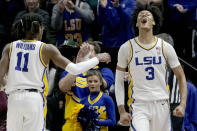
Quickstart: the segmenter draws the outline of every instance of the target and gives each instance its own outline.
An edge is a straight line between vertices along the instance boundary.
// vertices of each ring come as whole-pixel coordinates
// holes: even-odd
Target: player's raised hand
[[[73,9],[75,5],[74,4],[72,1],[73,0],[68,0],[66,4],[66,5],[69,9]]]
[[[63,12],[65,7],[66,1],[67,0],[60,0],[58,3],[58,10],[61,14]]]
[[[187,11],[187,9],[183,9],[185,8],[180,4],[174,4],[174,8],[175,6],[177,10],[181,13],[186,13]]]
[[[111,62],[111,55],[110,57],[109,53],[100,53],[95,56],[100,60],[98,61],[103,62],[107,63]]]
[[[120,115],[120,119],[119,124],[123,126],[129,126],[132,119],[131,114],[127,112],[122,113]]]
[[[179,105],[174,109],[173,114],[174,116],[179,117],[184,117],[185,111],[185,106],[184,106],[180,104],[181,105]]]

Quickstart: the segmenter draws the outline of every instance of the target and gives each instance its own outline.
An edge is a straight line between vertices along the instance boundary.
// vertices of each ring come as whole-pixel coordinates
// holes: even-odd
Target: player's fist
[[[130,123],[132,119],[131,114],[127,112],[122,113],[120,115],[120,119],[119,124],[123,126],[128,125],[130,125]]]
[[[110,53],[100,53],[95,56],[100,60],[98,61],[103,62],[107,63],[111,62],[111,58],[109,54]]]
[[[177,117],[184,117],[185,110],[185,106],[181,105],[180,105],[176,107],[173,112],[173,115]]]

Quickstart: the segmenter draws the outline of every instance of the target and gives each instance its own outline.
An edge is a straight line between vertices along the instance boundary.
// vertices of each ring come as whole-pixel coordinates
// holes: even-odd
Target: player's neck
[[[32,35],[32,33],[27,32],[25,38],[23,39],[28,40],[40,40],[39,35]]]
[[[151,31],[149,32],[139,32],[139,36],[137,37],[139,42],[143,44],[149,44],[153,42],[154,42],[154,36],[152,32]]]

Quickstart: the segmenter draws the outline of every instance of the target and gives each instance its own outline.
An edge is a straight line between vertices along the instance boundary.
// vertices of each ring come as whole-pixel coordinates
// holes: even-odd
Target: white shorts
[[[171,131],[171,125],[170,112],[168,100],[162,100],[154,101],[150,102],[140,101],[135,100],[133,104],[131,105],[132,109],[131,115],[132,115],[131,127],[131,131]]]
[[[9,93],[8,99],[8,103],[7,122],[7,131],[43,131],[44,129],[44,114],[43,99],[40,92],[31,92],[23,90],[21,91],[17,91],[10,94]]]

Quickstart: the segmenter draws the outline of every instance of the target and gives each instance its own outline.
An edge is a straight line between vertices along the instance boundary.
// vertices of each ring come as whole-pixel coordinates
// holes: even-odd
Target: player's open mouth
[[[141,20],[141,23],[145,24],[147,21],[147,19],[145,18]]]

